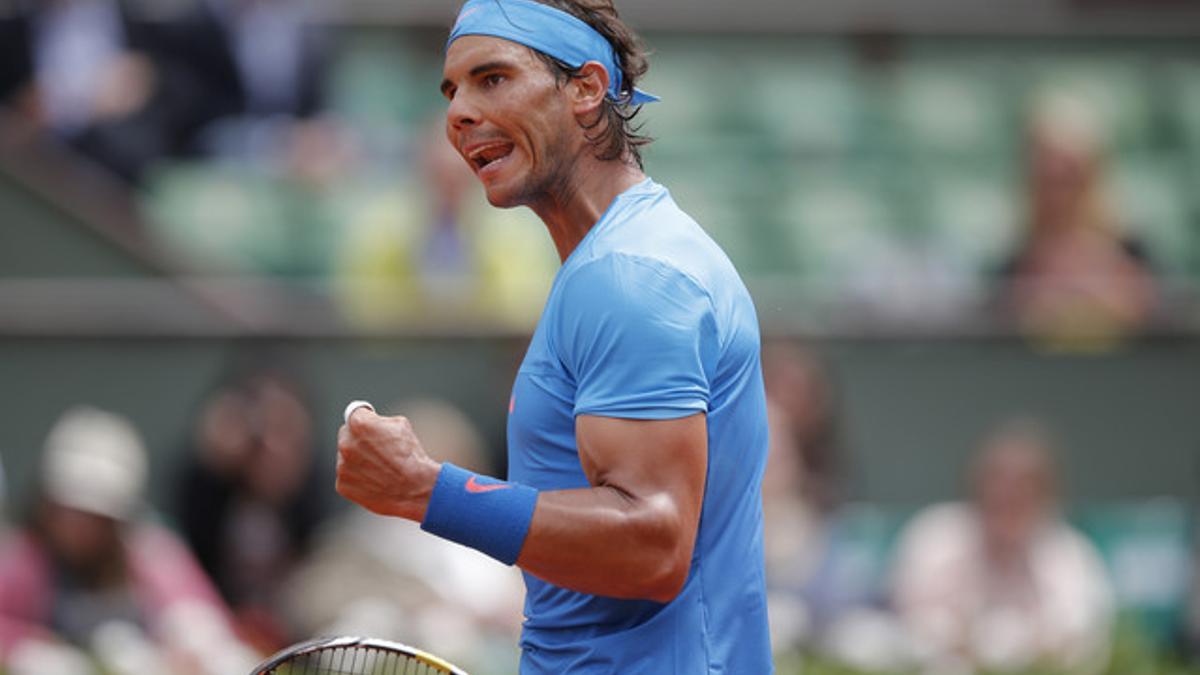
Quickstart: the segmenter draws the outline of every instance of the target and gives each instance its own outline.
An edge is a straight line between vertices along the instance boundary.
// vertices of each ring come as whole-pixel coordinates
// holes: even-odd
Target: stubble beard
[[[538,212],[540,205],[560,204],[568,202],[577,190],[576,171],[579,157],[572,148],[567,133],[560,133],[546,146],[542,156],[543,162],[540,170],[530,168],[513,198],[506,201],[505,207],[524,205]]]

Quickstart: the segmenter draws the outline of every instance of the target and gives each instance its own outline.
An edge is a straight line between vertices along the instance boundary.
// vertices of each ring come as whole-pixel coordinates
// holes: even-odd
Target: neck
[[[632,162],[598,160],[588,154],[569,172],[567,179],[530,206],[546,226],[554,242],[561,261],[565,261],[605,212],[616,197],[645,178],[645,174]]]

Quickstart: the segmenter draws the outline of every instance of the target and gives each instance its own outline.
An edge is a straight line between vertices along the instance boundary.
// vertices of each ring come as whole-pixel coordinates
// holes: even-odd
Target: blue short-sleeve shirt
[[[526,618],[522,641],[522,673],[680,673],[771,673],[762,552],[761,480],[766,458],[767,431],[757,319],[748,293],[726,255],[673,201],[666,189],[647,179],[618,196],[560,269],[513,387],[508,426],[509,479],[544,490],[588,487],[575,441],[575,416],[592,415],[631,419],[671,419],[705,413],[708,435],[708,472],[699,530],[687,581],[681,593],[669,603],[608,598],[566,590],[527,574]]]

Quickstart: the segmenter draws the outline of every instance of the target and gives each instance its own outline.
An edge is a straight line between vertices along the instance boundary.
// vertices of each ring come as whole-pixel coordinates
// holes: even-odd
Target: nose
[[[464,92],[461,92],[451,100],[447,113],[447,122],[449,127],[455,130],[460,130],[477,125],[479,121],[479,110],[471,100],[470,96]]]

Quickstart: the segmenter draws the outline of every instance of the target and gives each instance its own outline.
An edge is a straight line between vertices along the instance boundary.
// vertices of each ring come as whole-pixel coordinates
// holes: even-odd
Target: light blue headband
[[[561,61],[573,68],[578,68],[588,61],[597,61],[605,67],[610,77],[608,98],[621,103],[622,74],[614,48],[603,36],[584,22],[565,12],[530,0],[469,0],[463,7],[447,41],[447,49],[454,40],[463,35],[483,35],[501,38],[524,45]],[[637,105],[659,101],[658,97],[635,88],[628,104]]]

